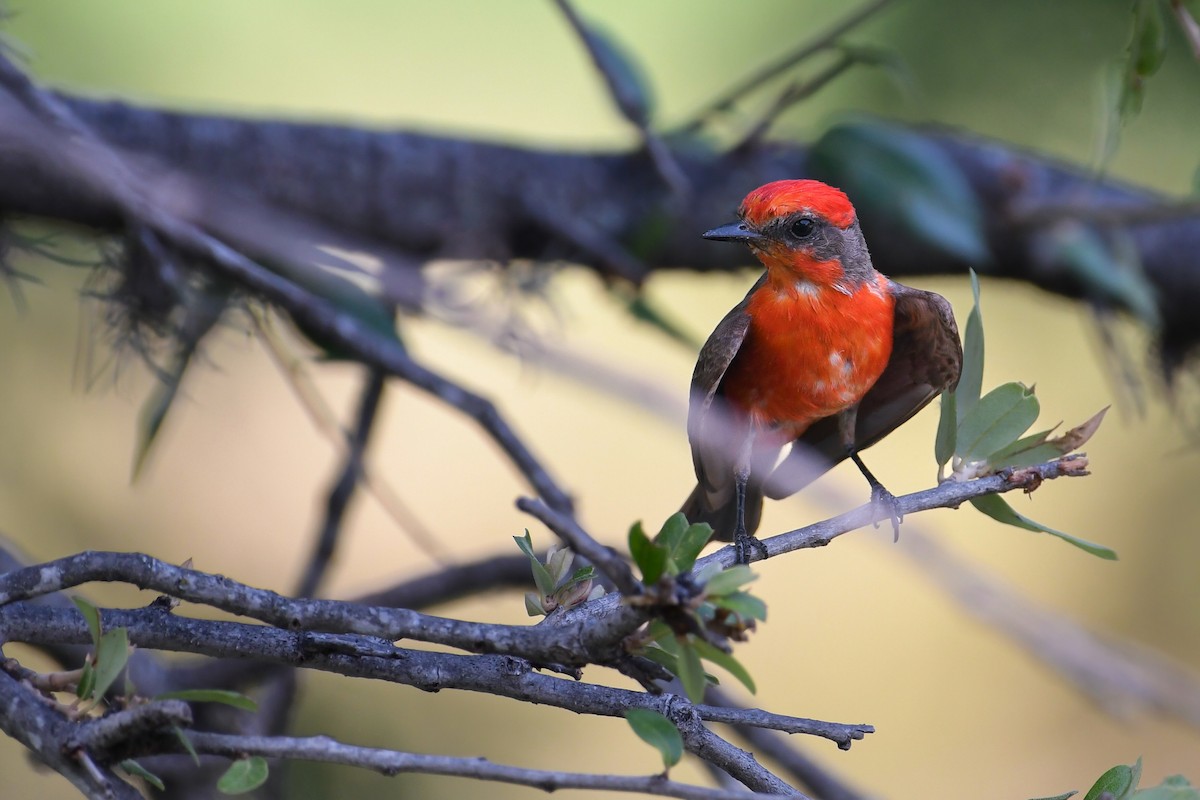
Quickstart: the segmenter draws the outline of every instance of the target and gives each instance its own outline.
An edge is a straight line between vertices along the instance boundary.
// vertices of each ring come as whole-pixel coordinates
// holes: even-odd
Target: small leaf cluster
[[[950,466],[952,480],[967,480],[1009,469],[1021,469],[1063,456],[1081,447],[1097,430],[1107,410],[1103,409],[1088,420],[1057,437],[1050,436],[1057,427],[1025,435],[1040,414],[1040,406],[1032,388],[1016,382],[1006,383],[981,396],[984,355],[984,338],[977,276],[971,272],[974,305],[968,319],[964,336],[962,372],[956,390],[943,394],[935,450],[940,475]],[[976,509],[998,521],[1032,531],[1048,533],[1099,557],[1113,560],[1117,557],[1113,550],[1048,527],[1017,513],[1001,495],[987,495],[970,500]]]
[[[677,513],[666,521],[657,535],[651,539],[638,522],[629,531],[630,552],[642,575],[644,593],[630,602],[653,607],[656,616],[636,638],[633,649],[678,677],[688,697],[697,702],[702,699],[706,685],[717,680],[705,671],[703,660],[723,668],[754,693],[755,685],[749,673],[729,652],[728,640],[742,641],[758,622],[766,620],[766,606],[762,601],[742,588],[756,577],[745,564],[723,569],[717,562],[692,573],[697,557],[713,534],[708,524],[689,524],[683,514]]]
[[[77,701],[72,707],[72,716],[80,717],[89,713],[99,705],[127,665],[133,649],[128,642],[128,632],[123,626],[103,632],[99,610],[81,597],[72,597],[73,601],[85,619],[92,639],[92,652],[86,656],[75,687]],[[190,702],[213,702],[252,712],[257,710],[257,704],[251,699],[234,691],[215,689],[195,689],[161,693],[148,700],[137,697],[128,684],[128,678],[123,700],[126,705],[172,699]],[[218,781],[217,788],[222,794],[233,795],[247,793],[261,786],[270,774],[267,762],[262,757],[255,756],[235,760]],[[119,765],[125,773],[142,779],[148,784],[160,790],[165,788],[162,780],[133,759],[125,759]],[[183,729],[173,725],[173,730],[183,747],[199,766],[199,756]],[[81,702],[89,705],[80,707]]]
[[[1142,770],[1142,765],[1140,757],[1133,765],[1117,765],[1106,771],[1093,785],[1083,797],[1083,800],[1200,800],[1200,790],[1195,787],[1182,775],[1168,776],[1159,786],[1145,789],[1138,789]],[[1071,791],[1051,798],[1042,798],[1039,800],[1066,800],[1078,793]]]
[[[524,596],[527,613],[531,616],[545,616],[560,608],[565,609],[604,595],[604,587],[594,583],[595,568],[588,565],[572,570],[574,553],[568,548],[551,548],[544,563],[538,557],[533,548],[530,532],[526,530],[523,537],[513,537],[518,547],[529,559],[537,592],[529,592]]]

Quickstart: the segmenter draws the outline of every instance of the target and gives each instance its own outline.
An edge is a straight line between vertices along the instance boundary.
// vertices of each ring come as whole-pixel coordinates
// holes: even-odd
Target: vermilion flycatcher
[[[766,556],[765,548],[753,535],[759,524],[764,496],[784,498],[849,456],[870,483],[873,501],[891,504],[894,527],[899,523],[892,496],[869,471],[857,454],[894,430],[943,391],[957,385],[963,354],[951,307],[942,296],[897,284],[874,269],[852,205],[842,191],[813,180],[782,180],[755,189],[741,202],[739,221],[705,232],[707,240],[746,242],[767,271],[717,326],[700,352],[692,380],[688,432],[698,484],[681,509],[691,522],[711,523],[718,538],[735,540],[739,562],[748,562],[752,546]],[[783,447],[793,441],[793,456],[776,465]],[[819,457],[819,469],[813,470],[803,453]]]

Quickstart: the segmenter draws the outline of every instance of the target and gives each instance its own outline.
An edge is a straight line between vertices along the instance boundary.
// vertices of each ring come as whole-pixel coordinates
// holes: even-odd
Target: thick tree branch
[[[558,219],[588,220],[590,241],[608,241],[652,268],[731,269],[747,265],[744,251],[705,244],[696,233],[727,217],[746,190],[771,179],[808,175],[807,148],[782,142],[725,154],[680,153],[677,160],[693,189],[686,204],[676,209],[645,154],[556,153],[412,133],[380,133],[327,125],[271,122],[167,112],[65,97],[64,102],[109,143],[197,177],[192,184],[203,208],[248,198],[298,220],[389,245],[418,261],[436,257],[494,260],[575,258],[598,264],[592,250],[544,223],[542,211],[553,208]],[[1156,291],[1167,358],[1179,359],[1200,337],[1200,317],[1190,313],[1200,298],[1200,214],[1171,219],[1137,219],[1139,208],[1162,205],[1160,197],[1055,161],[961,133],[927,130],[914,132],[955,164],[967,180],[987,221],[986,238],[992,257],[986,274],[1022,280],[1075,298],[1091,292],[1078,274],[1046,259],[1039,247],[1045,232],[1026,223],[1030,209],[1072,206],[1083,216],[1131,213],[1128,229],[1144,273]],[[7,123],[0,128],[0,207],[12,213],[37,214],[118,231],[125,213],[89,180],[69,171],[34,168],[19,152],[20,137]],[[893,276],[964,273],[968,265],[880,219],[863,218],[876,267]],[[200,213],[200,224],[220,222]]]

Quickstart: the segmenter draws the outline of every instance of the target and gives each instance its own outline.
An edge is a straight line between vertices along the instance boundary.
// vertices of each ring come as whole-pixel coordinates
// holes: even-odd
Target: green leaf
[[[707,677],[699,656],[693,645],[693,640],[689,637],[684,640],[677,640],[679,645],[677,674],[688,698],[695,703],[702,702],[707,685]]]
[[[533,549],[531,538],[528,530],[526,529],[524,537],[513,537],[520,550],[526,554],[531,563],[531,569],[536,586],[543,596],[549,596],[555,591],[556,583],[552,575],[539,559]]]
[[[947,155],[920,136],[900,127],[864,119],[836,125],[826,132],[811,149],[809,165],[813,176],[840,187],[849,195],[868,226],[887,221],[897,224],[925,243],[968,262],[979,263],[990,258],[982,227],[983,216],[975,195],[959,168]]]
[[[1032,390],[1019,383],[1011,382],[993,389],[981,399],[962,422],[957,433],[959,457],[966,461],[981,461],[991,454],[1011,444],[1021,437],[1036,420],[1040,411],[1039,404]]]
[[[766,621],[767,609],[765,603],[759,598],[746,592],[736,591],[718,597],[714,597],[710,600],[714,605],[737,614],[744,619],[755,619],[761,621]]]
[[[566,579],[570,570],[574,555],[569,548],[564,547],[554,551],[547,561],[547,569],[556,588]]]
[[[522,552],[533,561],[540,563],[537,555],[533,548],[531,537],[528,529],[525,529],[524,536],[515,536],[512,538]]]
[[[180,742],[184,749],[191,757],[196,766],[200,766],[200,759],[197,751],[184,730],[177,725],[172,725],[172,730]]]
[[[687,347],[690,352],[698,351],[703,343],[672,321],[662,312],[650,303],[643,292],[639,291],[626,303],[626,310],[636,319],[658,330],[671,339]],[[635,238],[629,249],[643,261],[649,260],[648,256],[658,249],[660,243],[651,244],[639,241],[640,236]],[[661,231],[665,233],[671,230],[671,226],[659,224]],[[644,224],[634,234],[650,231],[648,227]],[[661,220],[666,218],[656,217]]]
[[[167,692],[156,695],[153,699],[157,700],[176,699],[191,702],[204,702],[217,703],[252,712],[257,710],[257,704],[253,699],[234,691],[218,689],[191,689]]]
[[[653,106],[653,94],[638,61],[626,47],[622,39],[612,35],[594,23],[580,19],[579,22],[588,41],[590,51],[609,88],[617,107],[628,120],[639,126],[646,125],[649,121]]]
[[[543,596],[534,592],[528,592],[524,594],[525,608],[528,616],[543,616],[547,613],[543,605]]]
[[[756,694],[756,687],[754,681],[746,669],[732,655],[721,650],[710,643],[697,638],[693,641],[693,645],[700,657],[713,663],[723,668],[743,684],[750,693]]]
[[[632,558],[641,571],[643,584],[650,585],[657,583],[664,573],[667,560],[667,552],[664,548],[652,543],[644,531],[640,522],[631,526],[629,533],[629,547]]]
[[[677,675],[679,669],[677,656],[674,654],[657,645],[653,645],[645,648],[640,654],[644,657],[658,664],[666,669],[673,674]]]
[[[653,710],[636,708],[625,711],[625,718],[637,736],[658,750],[662,758],[665,770],[680,762],[683,752],[683,744],[681,735],[676,727],[663,715]]]
[[[708,523],[697,523],[689,526],[677,547],[673,557],[673,561],[678,573],[692,571],[696,559],[713,536],[713,530]]]
[[[560,589],[567,589],[585,581],[595,578],[595,568],[591,565],[587,565],[582,567],[577,568],[573,574],[563,583]]]
[[[397,332],[394,312],[387,301],[378,294],[368,290],[358,283],[358,276],[351,277],[344,273],[310,263],[286,263],[279,261],[270,262],[262,261],[263,266],[285,277],[333,305],[337,311],[353,319],[365,332],[376,334],[379,339],[394,345],[404,346]],[[323,332],[308,325],[303,320],[292,318],[297,327],[307,338],[324,351],[326,360],[356,359],[353,355],[347,354],[342,346],[327,338]]]
[[[1043,525],[1020,514],[1013,509],[1004,498],[998,495],[987,495],[975,498],[970,501],[975,508],[986,515],[1000,522],[1027,530],[1046,533],[1057,537],[1093,555],[1106,560],[1117,560],[1117,553],[1109,548],[1070,535]]]
[[[667,558],[666,572],[672,575],[678,574],[675,559],[676,551],[684,537],[689,527],[689,522],[681,512],[677,512],[665,521],[660,531],[654,540],[655,544],[665,550]]]
[[[1005,467],[1022,467],[1029,466],[1053,459],[1079,449],[1096,433],[1109,408],[1105,407],[1083,423],[1052,439],[1047,438],[1053,429],[1026,437],[988,457],[988,463],[994,469]]]
[[[96,652],[95,685],[91,696],[97,700],[101,699],[116,680],[126,665],[129,657],[129,649],[127,631],[122,627],[108,631],[101,636]]]
[[[96,675],[94,667],[90,661],[85,661],[81,671],[81,677],[76,690],[77,696],[81,699],[87,699],[91,697],[95,687]]]
[[[86,600],[78,596],[72,596],[72,601],[84,617],[92,639],[93,650],[98,649],[101,635],[101,627],[99,611],[96,607]]]
[[[1200,790],[1192,786],[1188,780],[1182,775],[1167,776],[1159,786],[1137,791],[1133,796],[1138,800],[1200,800]]]
[[[258,755],[234,761],[217,782],[217,788],[221,793],[229,795],[243,794],[251,791],[262,785],[269,776],[269,769],[266,760]]]
[[[1156,73],[1165,59],[1166,45],[1166,31],[1159,0],[1137,0],[1134,10],[1135,17],[1133,38],[1130,44],[1130,59],[1132,68],[1138,76],[1149,77]]]
[[[758,578],[747,565],[741,564],[725,569],[708,579],[705,585],[705,593],[711,597],[725,595],[730,593],[739,587]]]
[[[964,339],[964,358],[959,382],[955,391],[955,408],[959,427],[980,399],[984,364],[984,332],[982,323],[979,282],[975,270],[970,270],[970,279],[974,302],[966,324]]]
[[[163,781],[156,775],[147,770],[136,761],[131,759],[120,761],[120,766],[123,771],[132,776],[140,777],[152,786],[161,791],[165,789]]]
[[[1009,459],[1017,458],[1043,447],[1053,432],[1059,426],[1025,436],[994,452],[988,456],[988,464],[995,468],[1014,465]],[[1062,453],[1056,453],[1047,458],[1053,458]],[[1041,461],[1032,461],[1033,465]]]
[[[1124,800],[1131,797],[1140,779],[1141,769],[1141,758],[1134,766],[1118,765],[1111,768],[1104,773],[1084,796],[1084,800],[1096,800],[1107,792],[1114,800]]]
[[[1078,223],[1057,225],[1048,232],[1048,260],[1072,274],[1081,282],[1089,296],[1130,312],[1149,327],[1156,328],[1160,322],[1156,291],[1141,269],[1136,248],[1128,246],[1121,248],[1106,245],[1096,232]]]
[[[956,394],[948,391],[941,394],[939,421],[935,441],[935,458],[939,467],[939,473],[951,459],[956,449],[957,416],[956,411]]]

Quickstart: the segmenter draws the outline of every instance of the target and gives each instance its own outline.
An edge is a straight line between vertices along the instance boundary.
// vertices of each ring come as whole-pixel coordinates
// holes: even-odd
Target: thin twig
[[[347,310],[266,268],[191,223],[164,211],[121,159],[78,120],[60,99],[35,87],[25,75],[0,54],[0,82],[43,120],[54,126],[43,132],[48,139],[58,135],[64,140],[54,146],[44,141],[43,146],[103,187],[128,220],[136,220],[180,252],[191,255],[219,275],[284,308],[307,332],[354,353],[364,362],[395,375],[472,417],[493,439],[552,508],[569,512],[572,502],[489,401],[414,361],[397,339],[387,337]]]
[[[698,705],[697,710],[706,721],[745,725],[751,719],[755,720],[754,726],[790,734],[803,734],[826,738],[838,744],[839,749],[849,750],[853,741],[863,739],[866,734],[874,733],[874,726],[867,724],[843,724],[798,717],[794,717],[737,707],[721,693],[710,687],[715,705]]]
[[[142,554],[87,552],[0,575],[0,605],[60,591],[91,581],[123,581],[181,599],[244,615],[285,629],[356,633],[392,641],[407,639],[454,646],[473,652],[504,653],[528,658],[538,663],[575,664],[588,663],[581,649],[611,647],[644,620],[634,609],[622,605],[615,594],[566,611],[551,624],[528,627],[459,621],[395,608],[369,608],[333,600],[291,599],[226,578],[172,565]],[[1019,470],[963,482],[948,481],[937,487],[897,498],[896,509],[904,516],[932,508],[956,506],[974,497],[1027,488],[1041,481],[1086,474],[1086,458],[1074,456]],[[887,511],[869,503],[849,512],[763,541],[771,555],[827,544],[839,535],[889,518]],[[611,564],[614,574],[620,575],[616,554],[591,540],[574,537],[587,551],[580,554]],[[734,562],[733,547],[727,547],[697,562],[698,568],[714,560],[728,566]],[[545,518],[561,524],[567,516],[546,514]],[[525,500],[531,511],[539,504]],[[563,527],[574,536],[574,526]]]
[[[651,128],[649,122],[649,112],[644,98],[640,96],[637,87],[628,85],[613,69],[592,32],[568,0],[555,0],[556,4],[586,49],[595,67],[602,77],[615,105],[626,120],[636,127],[657,172],[676,198],[684,198],[690,191],[689,181],[665,142]]]
[[[787,794],[773,795],[715,789],[671,781],[664,775],[628,776],[533,769],[493,763],[485,759],[430,755],[350,745],[323,736],[299,738],[291,737],[254,737],[195,732],[189,735],[198,752],[237,759],[249,755],[340,764],[372,770],[390,776],[403,773],[420,773],[468,778],[529,786],[548,792],[563,789],[581,789],[636,793],[693,800],[739,800],[752,797],[772,798],[795,797]],[[165,737],[162,741],[164,748],[177,749],[177,743]]]
[[[736,747],[703,724],[699,709],[678,696],[671,696],[663,713],[675,725],[683,740],[685,750],[702,758],[706,763],[714,765],[756,792],[780,794],[785,794],[805,800],[805,796],[758,763],[753,754]]]
[[[1171,7],[1179,24],[1181,30],[1192,51],[1193,57],[1200,62],[1200,26],[1182,0],[1171,0]]]
[[[736,726],[737,733],[759,756],[770,759],[784,769],[794,781],[807,788],[815,798],[822,800],[869,800],[869,796],[849,785],[840,777],[833,774],[829,769],[807,756],[776,732],[752,727]]]
[[[735,84],[717,96],[693,116],[692,120],[683,128],[684,133],[693,132],[700,128],[709,117],[728,108],[735,102],[767,82],[821,51],[829,48],[840,37],[888,5],[893,0],[871,0],[858,8],[820,35]]]
[[[347,448],[345,432],[330,405],[323,396],[301,358],[290,350],[276,329],[269,314],[264,311],[253,310],[253,319],[265,349],[314,426],[334,447],[335,452],[345,455]],[[388,482],[369,464],[363,461],[360,465],[360,480],[366,489],[398,527],[435,563],[449,565],[453,560],[448,552],[408,507]]]
[[[844,52],[839,59],[808,80],[791,84],[776,98],[755,125],[751,127],[731,149],[735,152],[744,150],[758,144],[773,124],[786,110],[812,96],[838,77],[856,63],[856,59],[849,53]]]
[[[297,597],[310,597],[315,595],[333,556],[346,511],[360,480],[364,452],[374,426],[385,385],[385,375],[380,369],[372,368],[368,372],[360,397],[356,423],[353,432],[347,436],[348,444],[342,468],[327,496],[326,511],[318,538],[304,574],[295,591]]]
[[[576,553],[587,559],[603,574],[608,577],[622,594],[632,597],[642,593],[642,585],[634,576],[628,563],[612,548],[601,544],[594,539],[570,516],[556,512],[541,501],[531,498],[522,497],[517,499],[517,507],[540,520]]]
[[[1019,470],[1006,470],[998,474],[963,482],[947,481],[934,488],[905,495],[896,499],[895,511],[902,517],[933,508],[954,508],[973,498],[991,494],[999,494],[1019,489],[1028,490],[1044,481],[1064,477],[1078,477],[1086,475],[1087,459],[1083,454],[1073,454],[1054,461]],[[839,536],[854,530],[890,520],[892,516],[890,509],[871,503],[867,503],[849,512],[788,532],[763,539],[768,558],[802,549],[825,546]],[[729,567],[735,563],[735,547],[729,546],[696,562],[696,568],[701,569],[712,560]],[[751,554],[751,561],[765,558],[757,550]]]

